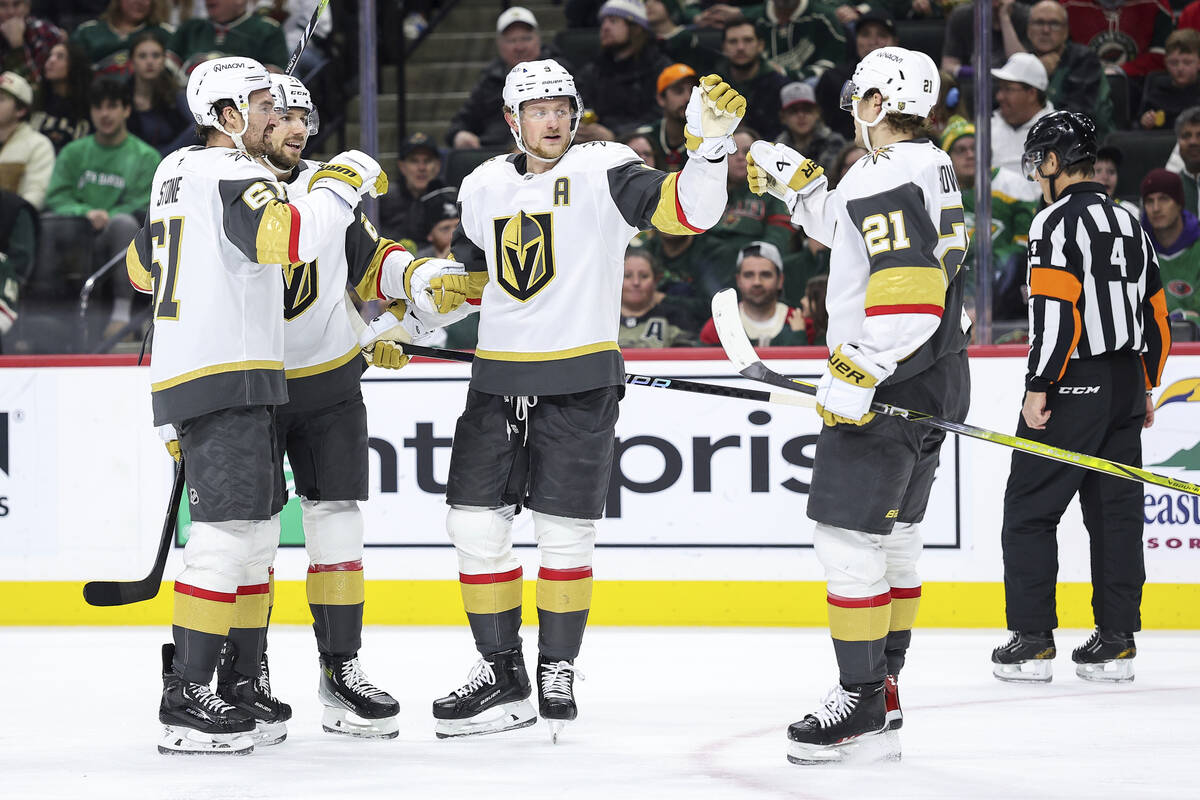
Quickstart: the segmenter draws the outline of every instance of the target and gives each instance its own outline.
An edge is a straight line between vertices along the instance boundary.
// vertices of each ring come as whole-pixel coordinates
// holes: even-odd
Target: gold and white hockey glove
[[[737,151],[732,136],[746,112],[746,99],[719,76],[712,74],[700,78],[698,86],[694,87],[685,112],[685,139],[688,155],[715,160]]]
[[[891,373],[873,362],[859,351],[854,344],[844,344],[837,347],[831,354],[817,387],[816,396],[816,412],[830,426],[842,423],[864,426],[876,416],[870,409],[878,382],[888,377]]]
[[[366,194],[372,197],[378,197],[386,194],[388,187],[388,177],[375,159],[360,150],[348,150],[339,154],[329,161],[320,165],[309,182],[309,191],[319,188],[326,188],[335,192],[352,207],[358,205],[360,195]]]
[[[758,140],[752,144],[747,159],[747,178],[750,190],[757,195],[768,193],[786,203],[790,210],[795,199],[812,191],[824,181],[824,169],[787,145]]]
[[[381,340],[374,343],[369,352],[363,351],[368,363],[386,369],[400,369],[407,365],[411,359],[394,341]]]
[[[467,300],[469,286],[467,271],[461,263],[447,259],[424,258],[415,260],[404,269],[404,290],[419,311],[427,313],[445,313],[455,310]]]
[[[156,428],[156,431],[163,442],[167,451],[176,463],[180,462],[182,455],[177,432],[173,425],[167,424]]]

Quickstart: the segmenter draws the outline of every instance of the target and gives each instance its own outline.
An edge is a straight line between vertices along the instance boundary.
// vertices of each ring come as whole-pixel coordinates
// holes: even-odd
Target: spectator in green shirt
[[[126,249],[141,225],[136,215],[147,207],[154,173],[161,158],[156,150],[128,132],[127,121],[132,110],[129,86],[117,78],[101,77],[94,82],[90,91],[91,117],[96,133],[67,145],[58,156],[52,175],[45,206],[47,212],[60,218],[85,217],[93,233],[91,264],[66,266],[63,276],[68,282],[81,278]],[[109,333],[130,319],[132,289],[126,280],[114,280],[114,310],[109,322]],[[52,229],[55,218],[43,217],[46,239],[54,240]]]
[[[248,0],[206,0],[208,18],[191,18],[180,25],[171,42],[170,49],[187,73],[198,64],[219,54],[225,56],[241,56],[255,59],[273,71],[282,72],[290,58],[283,30],[275,20],[254,13],[248,9]]]
[[[166,20],[166,5],[159,0],[112,0],[98,19],[85,21],[71,33],[70,40],[80,45],[87,53],[89,61],[98,72],[125,72],[129,61],[129,51],[133,37],[144,32],[151,33],[165,48],[170,44],[174,29]]]
[[[1142,226],[1148,234],[1158,257],[1168,310],[1173,318],[1181,317],[1200,324],[1200,222],[1194,214],[1184,208],[1184,191],[1180,176],[1165,169],[1158,168],[1150,171],[1140,184],[1143,206]]]

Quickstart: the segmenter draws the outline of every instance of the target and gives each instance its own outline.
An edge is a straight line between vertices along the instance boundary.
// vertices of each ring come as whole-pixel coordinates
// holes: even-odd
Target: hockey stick
[[[1129,480],[1166,487],[1191,494],[1200,495],[1200,486],[1136,467],[1030,440],[1022,437],[996,432],[875,401],[870,408],[873,412],[930,426],[951,433],[991,442],[1034,455]],[[735,289],[726,289],[713,296],[712,307],[715,327],[726,354],[740,374],[747,378],[808,395],[815,395],[816,389],[814,385],[788,378],[766,367],[758,357],[742,326]]]
[[[814,399],[806,395],[798,395],[791,392],[773,392],[724,386],[662,377],[625,373],[625,383],[629,385],[666,389],[746,400],[804,407],[814,407]],[[474,360],[474,354],[455,350],[426,347],[409,343],[394,342],[408,355],[469,363]]]
[[[184,486],[184,467],[182,458],[176,469],[167,515],[164,521],[157,555],[150,573],[143,579],[132,581],[92,581],[85,584],[83,591],[85,601],[92,606],[115,606],[142,602],[154,598],[158,593],[170,549],[176,530],[176,524]]]
[[[328,5],[329,0],[318,0],[318,3],[312,15],[312,16],[294,50],[291,55],[285,71],[285,75],[292,75],[298,61],[314,32],[320,17]]]

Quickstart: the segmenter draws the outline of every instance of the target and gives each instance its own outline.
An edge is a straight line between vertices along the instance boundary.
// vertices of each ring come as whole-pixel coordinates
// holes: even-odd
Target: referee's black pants
[[[1057,628],[1055,593],[1058,566],[1056,528],[1072,497],[1079,492],[1084,524],[1090,537],[1093,612],[1097,626],[1116,631],[1140,631],[1140,601],[1145,578],[1143,544],[1143,492],[1141,484],[1016,451],[1013,455],[1005,496],[1002,535],[1007,623],[1010,630],[1039,631]],[[1052,413],[1043,431],[1031,430],[1021,418],[1016,432],[1021,437],[1141,467],[1141,435],[1145,414],[1145,378],[1139,356],[1120,353],[1088,360],[1072,360],[1062,380],[1048,391],[1047,404]]]

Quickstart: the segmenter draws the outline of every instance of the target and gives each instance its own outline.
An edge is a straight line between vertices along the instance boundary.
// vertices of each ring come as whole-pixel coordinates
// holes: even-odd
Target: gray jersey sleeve
[[[298,210],[286,202],[286,198],[276,183],[262,179],[221,180],[218,187],[222,206],[222,228],[227,238],[250,261],[261,264],[289,264],[301,261],[299,254],[300,215]]]
[[[608,168],[607,175],[610,193],[613,201],[626,222],[639,230],[646,230],[654,226],[655,216],[663,197],[662,188],[668,178],[668,174],[649,167],[641,161],[630,161]]]

